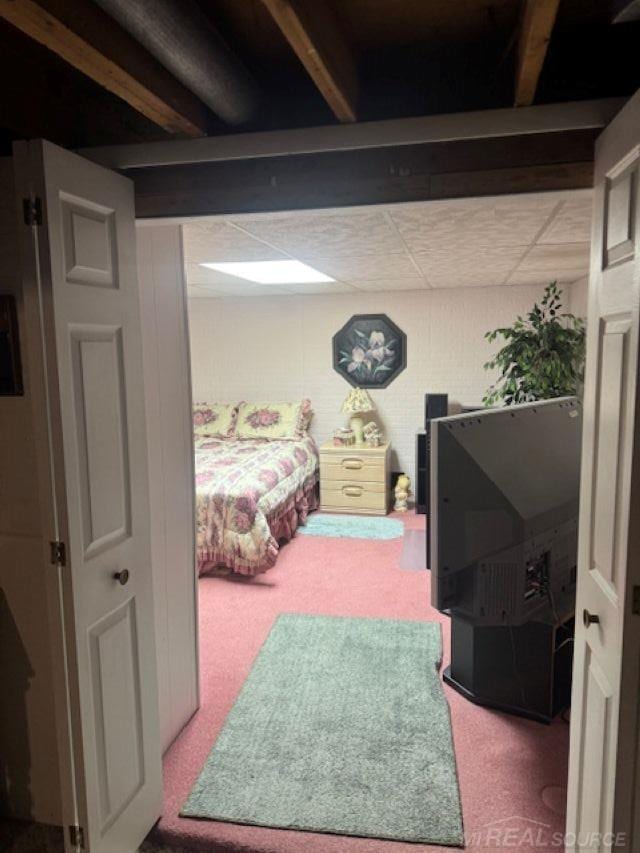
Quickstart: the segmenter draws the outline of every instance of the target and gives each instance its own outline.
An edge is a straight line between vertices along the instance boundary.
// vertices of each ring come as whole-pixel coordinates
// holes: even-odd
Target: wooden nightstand
[[[320,509],[324,511],[380,515],[386,515],[389,507],[389,468],[390,444],[386,443],[374,448],[364,445],[353,445],[349,447],[337,447],[330,440],[320,447]]]

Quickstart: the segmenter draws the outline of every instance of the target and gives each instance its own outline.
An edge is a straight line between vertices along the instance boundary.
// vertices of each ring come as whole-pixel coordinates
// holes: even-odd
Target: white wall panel
[[[197,708],[199,699],[198,686],[195,559],[194,488],[189,352],[180,228],[171,224],[138,227],[138,271],[142,304],[143,348],[149,446],[151,532],[159,680],[161,736],[165,750]]]

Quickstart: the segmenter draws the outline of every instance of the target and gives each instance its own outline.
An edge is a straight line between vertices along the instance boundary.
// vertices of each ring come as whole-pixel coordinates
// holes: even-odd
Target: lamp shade
[[[353,388],[349,393],[342,405],[342,412],[353,415],[368,412],[375,411],[375,406],[369,395],[365,389],[357,388]]]

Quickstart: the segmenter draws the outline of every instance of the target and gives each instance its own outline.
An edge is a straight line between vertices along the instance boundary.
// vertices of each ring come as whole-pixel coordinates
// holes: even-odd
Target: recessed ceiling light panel
[[[336,280],[297,260],[287,259],[280,260],[216,263],[211,262],[201,263],[201,266],[250,281],[262,284],[291,284],[321,282],[331,282]]]

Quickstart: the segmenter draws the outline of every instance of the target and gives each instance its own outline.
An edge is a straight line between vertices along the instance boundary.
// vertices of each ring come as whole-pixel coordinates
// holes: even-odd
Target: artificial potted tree
[[[585,338],[585,325],[582,319],[562,311],[561,292],[556,281],[546,286],[542,302],[535,304],[525,318],[519,315],[511,327],[498,328],[485,334],[487,340],[492,343],[499,337],[504,340],[504,345],[493,358],[483,366],[488,370],[499,369],[500,375],[487,391],[483,399],[484,406],[508,405],[579,394],[581,390],[584,374]]]

